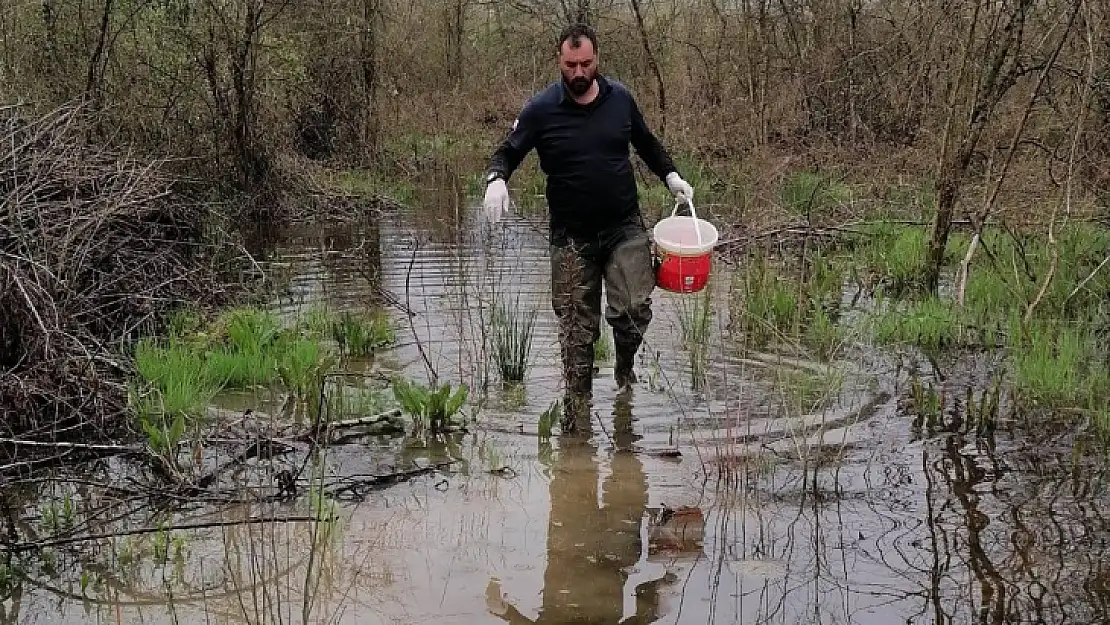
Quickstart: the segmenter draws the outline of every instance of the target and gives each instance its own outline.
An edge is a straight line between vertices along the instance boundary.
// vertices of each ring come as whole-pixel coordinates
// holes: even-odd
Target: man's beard
[[[576,96],[583,96],[590,88],[595,77],[591,76],[592,77],[576,77],[568,81],[564,80],[572,94]]]

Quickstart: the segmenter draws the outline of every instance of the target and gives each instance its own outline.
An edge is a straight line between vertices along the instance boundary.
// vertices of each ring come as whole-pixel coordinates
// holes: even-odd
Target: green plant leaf
[[[167,442],[171,445],[176,445],[181,439],[185,430],[185,418],[183,414],[178,414],[171,426]]]

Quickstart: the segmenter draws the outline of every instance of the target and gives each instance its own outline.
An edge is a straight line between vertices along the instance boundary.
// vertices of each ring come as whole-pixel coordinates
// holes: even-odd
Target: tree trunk
[[[462,78],[463,68],[463,43],[465,23],[465,0],[453,0],[446,6],[447,54],[447,65],[449,78],[453,84],[458,85]]]
[[[237,43],[232,65],[232,85],[236,98],[236,105],[233,135],[233,142],[241,176],[241,183],[244,189],[251,193],[259,191],[262,182],[270,171],[268,158],[255,136],[255,69],[254,65],[255,43],[261,27],[262,0],[248,0],[241,39]]]
[[[377,32],[376,27],[380,13],[380,0],[363,0],[363,25],[361,41],[361,60],[363,99],[363,109],[361,121],[361,139],[362,147],[373,154],[377,148],[378,122],[376,90],[377,86]]]
[[[104,0],[102,14],[96,46],[88,63],[86,82],[83,99],[90,112],[96,113],[99,108],[103,84],[104,69],[107,64],[107,43],[109,39],[109,32],[111,25],[111,17],[113,6],[113,0]]]
[[[936,293],[955,206],[958,201],[961,186],[976,148],[1000,101],[1016,82],[1020,68],[1015,58],[1020,54],[1027,9],[1033,4],[1033,0],[1018,0],[1017,4],[1009,9],[1008,14],[986,22],[996,24],[985,36],[987,51],[976,51],[974,41],[980,17],[980,4],[977,3],[969,28],[962,66],[949,98],[949,116],[941,149],[940,174],[936,183],[937,197],[936,213],[932,222],[923,281],[928,292]],[[966,125],[957,129],[954,122],[959,94],[973,57],[988,58],[981,75],[973,77],[972,84],[976,85],[970,97],[970,112]],[[951,146],[958,136],[959,141],[954,150]],[[996,26],[1005,20],[1000,33]]]
[[[649,39],[642,13],[640,0],[631,0],[641,38],[642,43],[649,66],[653,73],[657,84],[658,101],[660,112],[660,136],[666,137],[666,95],[665,86],[660,69],[651,48]],[[580,7],[584,3],[580,1]]]
[[[580,23],[587,24],[591,23],[590,4],[589,0],[577,0],[575,12],[573,17],[575,22]]]

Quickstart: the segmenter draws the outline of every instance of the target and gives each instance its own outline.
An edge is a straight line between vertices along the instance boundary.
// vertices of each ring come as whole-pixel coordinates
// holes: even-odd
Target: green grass
[[[534,307],[524,308],[519,300],[508,303],[496,304],[491,318],[493,333],[493,357],[503,383],[523,382],[530,364],[533,338],[535,333],[535,323],[538,312]]]
[[[207,406],[221,390],[281,386],[312,417],[317,408],[322,377],[336,366],[337,360],[325,342],[326,334],[335,336],[344,348],[361,353],[394,339],[387,317],[378,313],[352,315],[336,320],[323,313],[308,314],[291,328],[283,328],[274,313],[253,308],[239,308],[224,312],[206,325],[193,314],[178,313],[170,325],[171,335],[163,340],[145,339],[138,344],[134,354],[136,377],[131,382],[132,409],[143,424],[160,416],[162,425],[168,426],[179,413],[191,420],[203,415]]]
[[[844,340],[844,333],[835,319],[823,308],[818,308],[812,316],[804,331],[803,340],[807,347],[813,350],[817,357],[822,360],[827,361],[834,355]]]
[[[753,346],[760,347],[768,344],[778,337],[797,339],[820,359],[830,359],[843,342],[846,332],[841,326],[838,312],[848,266],[843,260],[821,251],[815,251],[808,257],[804,278],[798,271],[787,272],[758,255],[746,264],[746,270],[739,275],[739,283],[734,286],[734,306],[739,306],[740,316],[749,341]]]
[[[782,274],[762,257],[756,257],[747,266],[747,270],[738,275],[739,285],[733,290],[740,295],[740,308],[742,312],[743,326],[750,342],[756,346],[766,345],[779,334],[794,335],[799,326],[801,313],[797,303],[799,287],[798,282]]]
[[[612,337],[611,330],[606,324],[601,329],[599,338],[593,345],[594,357],[596,362],[609,362],[615,357],[615,349]]]
[[[213,379],[221,380],[228,389],[243,389],[272,385],[277,379],[277,355],[274,349],[251,351],[241,351],[232,346],[222,346],[207,352],[202,365]]]
[[[1101,346],[1103,338],[1087,327],[1046,321],[1033,323],[1024,331],[1012,323],[1009,360],[1013,373],[1013,384],[1018,396],[1028,404],[1049,407],[1077,406],[1097,410],[1110,406],[1106,399],[1110,389],[1110,369],[1107,365],[1105,351]]]
[[[792,417],[817,411],[830,402],[842,389],[846,378],[845,374],[840,368],[828,367],[818,371],[803,369],[780,369],[775,372],[776,388],[781,390],[784,407]]]
[[[679,317],[682,340],[689,357],[693,387],[698,390],[705,381],[709,358],[709,348],[712,335],[713,301],[712,297],[713,287],[712,280],[701,292],[680,300]]]
[[[879,343],[888,344],[902,343],[915,345],[932,350],[955,346],[960,342],[962,333],[962,323],[959,313],[952,304],[935,297],[928,297],[922,300],[902,302],[888,310],[877,313],[872,320],[874,337]]]
[[[781,197],[782,204],[791,212],[798,215],[820,215],[850,201],[850,189],[842,183],[829,176],[807,171],[799,171],[788,175],[784,182]]]
[[[236,350],[245,353],[260,353],[270,348],[281,332],[281,328],[278,319],[272,312],[249,308],[242,308],[229,311],[225,317],[227,339]]]
[[[133,389],[132,397],[137,415],[144,421],[159,420],[168,424],[182,415],[187,421],[202,418],[211,399],[222,389],[223,380],[212,376],[205,364],[203,355],[194,348],[178,341],[162,342],[146,339],[139,342],[135,349],[134,360],[136,370],[143,387]]]
[[[393,344],[396,340],[396,335],[388,315],[384,311],[378,310],[367,313],[357,313],[346,311],[337,316],[331,326],[331,334],[342,352],[357,357],[365,357],[379,349]]]
[[[871,222],[857,227],[863,234],[854,241],[855,253],[864,268],[883,277],[885,282],[897,293],[912,291],[921,286],[926,264],[928,244],[928,229],[922,226],[909,226],[885,222]]]

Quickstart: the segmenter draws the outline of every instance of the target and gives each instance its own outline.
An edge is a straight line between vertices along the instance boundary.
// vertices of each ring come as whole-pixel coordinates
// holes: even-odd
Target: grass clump
[[[847,186],[831,177],[816,172],[800,171],[787,176],[784,182],[781,199],[784,206],[794,214],[809,216],[826,212],[849,201],[850,191]]]
[[[927,259],[928,241],[928,231],[925,227],[900,225],[888,222],[873,222],[860,226],[861,237],[855,240],[854,249],[867,269],[881,277],[882,282],[888,285],[891,291],[897,294],[919,290],[923,285],[922,280]]]
[[[278,381],[277,367],[286,344],[280,339],[285,336],[276,316],[271,312],[250,308],[242,308],[229,311],[214,321],[207,332],[201,334],[198,347],[203,350],[204,364],[212,378],[224,380],[224,386],[230,389],[240,389],[272,385]]]
[[[1099,347],[1101,339],[1095,332],[1079,326],[1047,321],[1035,322],[1023,330],[1014,321],[1010,336],[1010,359],[1015,394],[1026,403],[1046,407],[1077,406],[1097,410],[1108,406],[1105,398],[1110,390],[1110,372],[1105,361],[1105,355]]]
[[[150,339],[144,339],[137,344],[134,356],[135,368],[139,378],[132,388],[133,407],[142,423],[171,423],[179,417],[185,420],[202,418],[210,401],[223,388],[223,380],[212,375],[205,363],[202,354],[187,344],[174,340],[163,343]]]
[[[615,354],[615,349],[610,329],[603,327],[600,333],[598,340],[594,342],[593,347],[595,361],[606,362],[614,358]]]
[[[776,381],[781,393],[784,407],[790,415],[798,415],[816,412],[829,403],[842,389],[847,376],[841,369],[834,367],[826,367],[819,370],[785,368],[775,371]]]
[[[806,345],[813,350],[818,358],[827,361],[835,354],[844,340],[842,331],[840,326],[830,313],[823,308],[818,308],[812,316],[804,331],[803,340]]]
[[[188,424],[204,414],[207,406],[219,391],[283,385],[296,405],[303,406],[311,416],[318,407],[322,377],[335,366],[336,360],[319,339],[303,332],[303,323],[291,329],[283,328],[274,313],[251,308],[239,308],[224,313],[205,326],[196,315],[183,313],[174,317],[168,338],[160,340],[148,339],[139,342],[134,355],[136,376],[132,383],[132,408],[141,423],[171,431],[177,415],[182,415]]]
[[[756,257],[740,277],[741,282],[735,290],[741,296],[740,315],[748,339],[754,346],[765,346],[777,337],[800,339],[801,343],[810,348],[822,359],[830,359],[844,340],[839,317],[840,302],[846,269],[844,264],[818,250],[805,260],[804,270],[799,277],[783,271],[761,257]]]
[[[707,285],[705,289],[694,297],[681,300],[679,315],[682,339],[690,360],[692,385],[695,390],[701,388],[705,381],[709,358],[709,348],[712,330],[713,303],[712,298],[712,285]]]
[[[938,349],[957,345],[961,339],[962,322],[959,314],[953,305],[936,297],[928,297],[923,300],[904,302],[902,306],[879,312],[873,319],[873,334],[878,342],[886,344],[899,343],[912,344],[927,349]]]
[[[324,378],[337,364],[337,358],[328,352],[317,342],[304,338],[291,338],[287,342],[277,366],[277,372],[283,385],[290,393],[290,399],[302,412],[312,419],[319,417],[320,402]]]
[[[343,353],[357,357],[365,357],[386,346],[391,345],[396,341],[396,335],[388,316],[384,311],[379,310],[367,313],[357,313],[345,311],[332,321],[330,328],[332,336]]]
[[[771,265],[761,258],[757,258],[741,277],[742,282],[739,291],[742,297],[742,305],[744,329],[750,341],[756,345],[764,345],[777,335],[795,333],[800,323],[800,313],[798,305],[797,286],[791,281],[780,275]]]
[[[496,305],[492,317],[493,339],[494,347],[493,356],[502,380],[505,384],[524,381],[530,363],[537,313],[535,308],[524,309],[518,300],[506,305]]]

